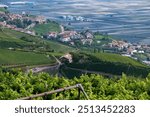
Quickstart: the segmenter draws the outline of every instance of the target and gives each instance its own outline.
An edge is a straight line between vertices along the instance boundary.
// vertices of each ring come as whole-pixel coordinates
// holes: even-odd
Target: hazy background
[[[23,11],[25,11],[31,14],[39,15],[43,15],[46,17],[67,24],[67,22],[61,19],[60,16],[67,15],[83,16],[84,17],[91,20],[91,22],[71,22],[71,27],[77,30],[90,29],[94,30],[98,30],[102,32],[106,32],[116,37],[117,38],[121,38],[134,42],[142,41],[148,43],[150,43],[150,1],[148,0],[70,0],[72,1],[64,0],[0,0],[0,3],[4,3],[8,5],[9,6],[9,10],[16,13],[20,13]],[[25,1],[34,2],[34,5],[10,5],[9,3],[15,1]]]

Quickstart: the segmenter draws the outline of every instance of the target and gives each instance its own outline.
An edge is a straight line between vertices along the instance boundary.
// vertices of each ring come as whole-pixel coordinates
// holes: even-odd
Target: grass
[[[56,62],[54,58],[50,56],[50,57],[45,56],[47,55],[42,54],[38,54],[31,52],[27,52],[15,51],[0,49],[0,65],[18,65],[22,64],[27,65],[39,65],[48,64],[52,64]]]
[[[113,38],[112,37],[108,35],[96,34],[95,33],[92,45],[92,47],[96,48],[100,48],[102,45],[106,44],[106,45],[111,42]]]
[[[58,58],[59,58],[65,54],[61,53],[55,53],[57,52],[53,53],[52,52],[47,54],[52,55]]]
[[[129,64],[135,66],[145,67],[145,65],[131,58],[122,56],[117,54],[105,53],[93,53],[95,54],[91,54],[100,60],[106,62],[119,63],[123,64],[127,64],[128,65]]]
[[[46,41],[48,45],[49,44],[51,48],[55,50],[55,52],[60,53],[66,53],[74,50],[74,48],[70,47],[69,46],[58,43],[59,42],[45,40],[45,43]]]
[[[37,33],[40,35],[43,34],[47,34],[49,32],[60,32],[61,30],[59,24],[52,22],[44,24],[38,24],[33,28],[32,29]]]
[[[0,12],[7,12],[8,10],[4,8],[0,8]]]
[[[101,35],[96,35],[95,34],[94,39],[99,40],[104,39],[102,38],[107,38],[105,36]]]
[[[72,53],[73,57],[73,63],[69,64],[66,65],[69,67],[70,67],[74,68],[87,70],[92,71],[96,71],[100,72],[113,74],[116,75],[122,75],[120,74],[124,73],[131,76],[135,76],[137,77],[142,76],[146,77],[150,71],[150,67],[146,66],[146,65],[135,60],[131,58],[125,57],[117,54],[103,53],[90,53],[80,52],[78,53]]]
[[[19,38],[20,37],[21,37],[21,36],[18,35],[18,33],[15,31],[14,31],[7,29],[4,29],[0,30],[0,41],[7,41],[11,42],[9,41],[14,42],[25,42],[21,40]],[[18,37],[17,39],[17,36],[18,36],[20,36]]]
[[[99,40],[106,39],[104,40],[112,39],[112,37],[110,36],[98,34],[95,34],[94,37],[95,40]]]
[[[0,48],[7,49],[10,47],[17,48],[21,48],[25,47],[28,48],[32,46],[33,46],[33,42],[36,50],[37,49],[40,47],[45,47],[46,45],[50,47],[51,50],[54,50],[54,52],[66,53],[67,52],[74,50],[74,48],[61,44],[57,42],[41,39],[41,38],[36,36],[32,36],[27,34],[12,30],[5,28],[4,29],[0,29]],[[24,37],[28,40],[23,40],[20,38]]]
[[[74,50],[75,49],[57,42],[47,40],[40,38],[36,36],[32,36],[27,34],[12,30],[5,28],[1,29],[0,30],[0,65],[13,65],[29,65],[27,66],[39,65],[52,64],[56,62],[52,55],[59,56],[60,56],[67,52]],[[15,49],[12,50],[23,50],[21,51],[16,51],[8,50],[10,47]],[[51,48],[49,49],[54,51],[50,53],[49,53],[47,48]],[[46,53],[50,55],[50,58],[46,57]],[[41,49],[42,46],[45,49]],[[38,52],[40,54],[38,54],[34,52]],[[22,40],[22,37],[25,37],[25,39],[23,38]],[[24,51],[28,51],[29,52],[24,52]]]

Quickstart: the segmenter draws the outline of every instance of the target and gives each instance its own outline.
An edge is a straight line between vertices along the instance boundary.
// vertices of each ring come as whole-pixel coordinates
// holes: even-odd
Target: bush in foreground
[[[41,73],[37,75],[33,75],[32,73],[26,74],[22,72],[3,72],[1,69],[0,74],[0,98],[1,100],[16,99],[23,97],[30,96],[34,94],[42,93],[48,91],[50,91],[65,87],[74,85],[78,83],[82,84],[85,90],[85,91],[91,100],[114,100],[112,99],[119,100],[149,100],[150,98],[150,76],[148,76],[143,79],[144,78],[127,77],[124,73],[121,78],[113,78],[109,79],[99,75],[90,75],[92,76],[82,75],[81,77],[72,79],[62,78],[60,78],[56,76],[55,77],[45,73]],[[78,94],[78,90],[74,89],[72,90],[53,94],[46,97],[41,97],[37,99],[50,99],[48,100],[55,99],[68,99],[70,100],[77,99]],[[85,99],[83,95],[82,94],[80,99]]]

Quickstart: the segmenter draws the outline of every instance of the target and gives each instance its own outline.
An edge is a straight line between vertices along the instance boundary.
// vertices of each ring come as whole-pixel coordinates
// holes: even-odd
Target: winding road
[[[46,70],[50,71],[59,70],[60,65],[62,64],[60,60],[58,59],[53,55],[52,55],[55,59],[57,62],[55,65],[51,65],[47,66],[49,65],[45,66],[47,65],[43,66],[38,66],[34,68],[30,69],[27,70],[28,73],[30,70],[34,73],[38,73]]]
[[[50,66],[46,66],[36,67],[29,70],[32,70],[33,73],[38,73],[46,70],[51,71],[59,70],[59,69],[62,64],[60,60],[53,55],[52,55],[55,59],[57,62],[57,64],[55,65]],[[86,73],[87,75],[87,73],[94,74],[98,74],[110,77],[116,76],[121,77],[121,75],[116,75],[108,73],[106,73],[98,71],[92,71],[83,69],[79,69],[65,66],[66,69],[69,69],[82,72],[82,73]],[[62,76],[59,72],[58,75]]]

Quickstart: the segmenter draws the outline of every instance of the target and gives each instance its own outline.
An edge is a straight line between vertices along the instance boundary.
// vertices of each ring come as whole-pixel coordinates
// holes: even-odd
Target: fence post
[[[78,87],[78,95],[77,100],[80,100],[81,89]]]
[[[89,98],[85,91],[84,90],[83,86],[81,84],[77,84],[80,89],[88,101],[89,99]]]
[[[61,92],[65,92],[64,91],[76,88],[78,88],[78,99],[80,99],[81,90],[82,92],[88,101],[89,99],[85,91],[84,90],[84,89],[81,84],[76,84],[76,85],[63,88],[55,90],[42,93],[34,95],[27,97],[25,97],[18,100],[28,100],[33,99],[39,97],[43,97],[43,95],[46,99],[48,95]]]

